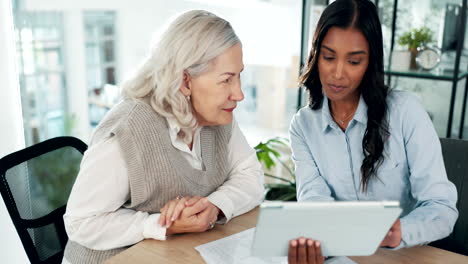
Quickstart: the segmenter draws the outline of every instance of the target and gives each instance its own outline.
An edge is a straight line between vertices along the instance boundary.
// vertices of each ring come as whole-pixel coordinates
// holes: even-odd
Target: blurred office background
[[[289,122],[298,108],[306,105],[306,94],[298,89],[297,82],[301,65],[307,55],[313,30],[323,8],[328,4],[327,0],[142,0],[124,0],[0,0],[0,76],[3,82],[0,88],[1,100],[0,156],[53,137],[64,135],[75,136],[88,143],[93,129],[111,107],[119,101],[119,86],[128,74],[139,64],[169,19],[189,9],[203,9],[208,10],[230,21],[243,43],[245,69],[241,77],[245,99],[236,110],[235,116],[252,147],[259,142],[277,136],[287,137]],[[374,0],[378,5],[383,27],[386,63],[391,55],[391,42],[410,28],[425,26],[430,28],[434,36],[433,46],[440,48],[447,35],[446,22],[446,9],[449,4],[461,6],[461,0],[426,0],[400,1],[397,6],[398,19],[392,31],[394,0]],[[409,76],[395,76],[391,77],[391,88],[412,91],[420,97],[441,137],[446,135],[451,95],[453,83]],[[454,102],[453,123],[450,133],[455,138],[465,129],[464,137],[468,138],[468,124],[460,128],[466,81],[466,77],[456,81],[457,91]],[[456,53],[454,49],[445,49],[436,72],[453,70]],[[459,67],[462,74],[467,72],[467,47],[466,34],[455,30],[455,35],[463,44]],[[1,201],[0,223],[11,223]],[[0,229],[14,237],[14,228],[6,225]],[[0,248],[4,251],[9,241],[2,238]],[[393,50],[398,51],[407,48],[395,44]],[[17,249],[18,244],[12,242],[10,246]],[[15,256],[14,249],[8,253]]]

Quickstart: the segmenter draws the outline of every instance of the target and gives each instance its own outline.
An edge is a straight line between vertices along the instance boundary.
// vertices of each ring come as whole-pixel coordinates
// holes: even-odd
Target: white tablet
[[[349,202],[266,202],[261,205],[252,248],[252,255],[262,257],[286,256],[288,252],[289,241],[302,236],[320,241],[323,255],[328,256],[361,256],[372,255],[377,249],[390,228],[400,215],[401,209],[397,201],[368,202],[351,201]]]

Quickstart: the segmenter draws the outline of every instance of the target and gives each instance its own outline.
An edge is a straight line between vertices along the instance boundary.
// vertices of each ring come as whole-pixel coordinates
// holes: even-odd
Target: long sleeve
[[[232,134],[228,145],[229,175],[228,180],[214,192],[208,196],[209,201],[218,207],[224,214],[226,218],[225,221],[229,221],[231,218],[247,212],[252,209],[263,201],[264,192],[263,181],[263,172],[260,164],[256,156],[255,150],[249,146],[249,145],[235,120],[233,120]]]
[[[72,190],[67,206],[67,210],[64,216],[65,225],[69,239],[89,248],[97,250],[106,250],[134,244],[144,239],[149,238],[164,240],[166,229],[158,225],[159,214],[151,214],[123,208],[123,204],[129,199],[130,190],[127,172],[118,142],[113,137],[92,146],[86,151],[81,164],[81,168]]]
[[[410,174],[411,193],[416,201],[415,209],[405,216],[401,218],[402,236],[402,243],[400,246],[411,246],[421,244],[425,244],[448,236],[451,232],[458,216],[458,212],[455,206],[457,198],[457,194],[455,186],[447,178],[441,150],[440,142],[432,123],[424,109],[417,99],[412,95],[404,105],[403,132]]]
[[[335,199],[331,195],[330,189],[324,179],[320,174],[315,161],[312,155],[305,138],[304,131],[305,129],[296,114],[292,120],[289,132],[292,152],[292,158],[294,162],[297,188],[297,195],[298,201],[314,200],[315,201],[331,201]]]

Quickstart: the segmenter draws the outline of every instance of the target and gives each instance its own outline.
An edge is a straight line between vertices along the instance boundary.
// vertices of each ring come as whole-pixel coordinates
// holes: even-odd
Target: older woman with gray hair
[[[223,223],[254,208],[263,200],[263,173],[254,151],[248,144],[233,117],[233,111],[244,96],[241,90],[240,75],[243,69],[242,48],[240,41],[229,23],[223,19],[205,11],[190,11],[181,15],[170,25],[136,73],[123,84],[123,101],[112,108],[96,128],[82,162],[80,171],[72,190],[64,218],[69,240],[65,250],[63,263],[88,263],[101,262],[143,239],[154,239],[163,240],[170,234],[192,232],[203,232],[213,228],[215,223]]]

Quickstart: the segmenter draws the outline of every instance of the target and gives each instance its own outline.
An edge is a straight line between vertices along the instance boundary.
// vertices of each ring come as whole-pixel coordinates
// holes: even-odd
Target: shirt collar
[[[322,132],[327,132],[329,127],[330,128],[335,129],[340,129],[334,120],[331,114],[329,106],[328,99],[325,95],[324,97],[322,107]],[[353,118],[350,122],[350,124],[352,120],[355,120],[360,123],[364,125],[367,125],[367,106],[361,94],[359,101],[358,107],[355,114]]]
[[[328,98],[325,96],[324,95],[321,111],[322,109],[322,132],[326,132],[328,129],[329,128],[337,128],[337,126],[332,117],[330,111],[328,102]]]
[[[362,94],[360,97],[359,104],[353,119],[362,124],[366,126],[368,118],[367,117],[367,105],[364,100],[362,96]]]
[[[166,117],[167,122],[168,124],[169,132],[171,140],[173,143],[178,142],[183,142],[183,140],[182,139],[178,137],[178,133],[180,132],[181,128],[178,122],[175,118],[171,117]],[[201,130],[202,127],[197,127],[194,134],[194,139],[200,134]]]
[[[166,117],[167,122],[168,124],[169,130],[171,135],[177,135],[180,130],[180,126],[176,119],[172,117]]]

